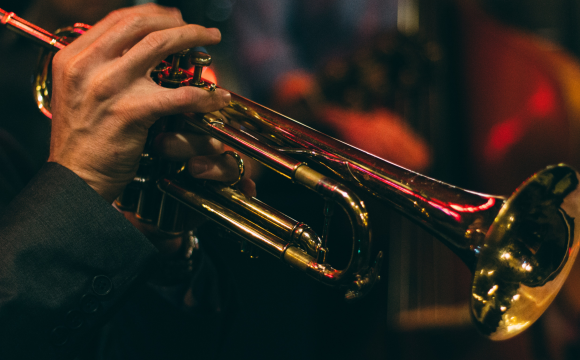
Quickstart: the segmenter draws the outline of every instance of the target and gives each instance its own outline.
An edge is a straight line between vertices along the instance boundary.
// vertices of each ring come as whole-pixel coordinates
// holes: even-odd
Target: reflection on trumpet
[[[179,174],[181,167],[174,164],[163,164],[145,151],[138,181],[118,201],[118,206],[136,211],[139,218],[156,224],[168,232],[179,233],[179,202],[200,212],[267,252],[324,283],[344,288],[348,300],[365,295],[378,278],[381,253],[373,258],[369,228],[369,217],[363,203],[354,192],[340,182],[306,165],[306,159],[348,183],[388,202],[439,238],[457,254],[474,273],[472,292],[471,315],[480,330],[493,339],[506,339],[522,331],[535,321],[552,301],[569,272],[578,251],[578,235],[574,232],[578,198],[578,174],[565,165],[551,167],[531,177],[508,199],[465,191],[397,166],[325,135],[239,96],[233,94],[230,105],[218,113],[187,115],[178,119],[167,118],[156,125],[154,131],[183,127],[208,134],[322,196],[330,203],[338,203],[348,215],[353,228],[351,259],[345,269],[337,270],[327,263],[327,228],[320,237],[305,226],[273,209],[228,187],[186,183]],[[155,81],[170,87],[198,86],[211,91],[216,87],[200,78],[201,66],[208,64],[208,55],[185,51],[174,55],[173,66],[187,59],[197,66],[193,74],[162,63],[153,74]],[[44,96],[50,74],[49,64],[56,41],[51,40],[36,79],[40,106],[50,113],[50,97]],[[69,28],[68,38],[83,31],[78,28]],[[156,193],[151,184],[156,184],[163,193]],[[19,19],[12,18],[5,21],[10,25]],[[59,38],[42,33],[48,39]]]

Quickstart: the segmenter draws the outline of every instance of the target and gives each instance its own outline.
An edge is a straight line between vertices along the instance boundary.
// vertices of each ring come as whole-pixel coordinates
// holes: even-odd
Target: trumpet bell
[[[575,229],[576,219],[580,219],[578,206],[580,199],[578,174],[572,168],[561,165],[548,168],[527,180],[504,204],[490,228],[483,244],[473,249],[477,254],[472,287],[471,316],[480,331],[494,340],[507,339],[524,330],[537,320],[550,304],[564,283],[572,267],[578,253],[579,235]]]
[[[219,112],[208,114],[185,114],[179,124],[210,135],[251,157],[291,180],[317,193],[329,202],[339,204],[348,215],[353,231],[351,259],[345,269],[337,270],[326,262],[327,244],[326,227],[321,238],[307,226],[288,217],[276,210],[227,186],[217,185],[208,186],[183,183],[178,164],[162,164],[145,150],[138,175],[119,203],[137,211],[142,220],[170,227],[169,231],[181,232],[176,220],[161,218],[167,214],[179,214],[177,201],[205,215],[291,266],[326,284],[344,289],[348,300],[364,296],[379,278],[382,252],[373,257],[368,214],[363,202],[344,182],[384,200],[431,233],[458,255],[474,273],[471,295],[471,316],[480,331],[494,340],[508,339],[529,327],[547,308],[563,285],[578,253],[579,237],[575,228],[580,215],[579,174],[567,165],[552,166],[531,177],[507,199],[463,190],[395,165],[328,136],[233,93],[231,104]],[[31,38],[45,47],[37,72],[35,88],[38,107],[50,117],[50,63],[53,53],[65,46],[89,26],[78,24],[55,36],[15,16],[0,9],[4,24],[12,30]],[[217,86],[201,79],[201,66],[207,65],[208,56],[197,55],[194,74],[178,69],[180,61],[191,60],[192,53],[184,51],[175,55],[172,64],[163,63],[151,74],[156,82],[169,87],[198,86],[212,92]],[[302,158],[326,168],[334,177],[323,175],[306,165]],[[164,209],[145,207],[145,203],[171,206]],[[245,130],[231,126],[229,122],[238,122]],[[155,202],[146,196],[152,192]]]

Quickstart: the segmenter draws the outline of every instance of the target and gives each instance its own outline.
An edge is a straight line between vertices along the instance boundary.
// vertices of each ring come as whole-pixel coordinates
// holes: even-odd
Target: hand
[[[187,162],[189,173],[195,178],[219,181],[230,184],[237,180],[239,176],[239,169],[236,161],[232,156],[224,155],[224,145],[217,140],[205,135],[190,133],[181,133],[163,132],[155,140],[155,151],[168,161]],[[179,252],[182,242],[182,236],[176,237],[160,231],[153,225],[140,222],[132,212],[125,212],[125,217],[151,241],[164,256],[169,257]],[[256,190],[255,183],[250,179],[251,173],[251,162],[244,159],[245,174],[236,186],[239,190],[247,196],[256,196]],[[205,219],[190,210],[191,215],[183,215],[187,222],[185,228],[190,229],[196,229]],[[184,206],[183,211],[189,211]]]
[[[165,159],[172,161],[188,161],[188,169],[190,174],[195,178],[219,181],[230,184],[236,181],[239,176],[239,171],[236,160],[231,156],[223,155],[224,150],[234,150],[230,148],[225,149],[222,143],[216,139],[208,136],[192,133],[177,133],[165,132],[158,136],[155,143],[157,151],[159,151]],[[255,184],[251,179],[251,161],[242,154],[238,154],[244,159],[245,174],[236,186],[241,191],[247,196],[256,196]]]
[[[160,117],[179,113],[215,111],[227,105],[231,98],[229,93],[220,89],[210,92],[194,87],[183,87],[176,89],[161,88],[149,76],[153,68],[169,55],[186,48],[216,44],[221,38],[219,30],[186,24],[177,10],[149,4],[113,12],[66,48],[58,52],[53,61],[52,131],[49,161],[57,162],[73,171],[108,201],[112,201],[132,179],[136,172],[149,127]],[[214,166],[209,166],[206,175],[215,177]]]

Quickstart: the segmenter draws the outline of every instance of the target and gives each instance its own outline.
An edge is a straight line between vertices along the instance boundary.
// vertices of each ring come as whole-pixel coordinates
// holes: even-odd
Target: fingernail
[[[225,91],[223,91],[221,95],[224,102],[226,106],[229,105],[229,104],[231,100],[231,94],[229,92]]]
[[[208,165],[206,161],[199,159],[195,159],[197,160],[191,160],[189,166],[190,173],[195,176],[203,173],[207,171],[208,169]]]

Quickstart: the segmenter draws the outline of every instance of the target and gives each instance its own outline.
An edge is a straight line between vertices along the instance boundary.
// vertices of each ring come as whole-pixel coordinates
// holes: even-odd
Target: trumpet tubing
[[[578,253],[579,234],[576,230],[576,219],[580,219],[579,174],[567,165],[552,166],[530,177],[508,198],[466,191],[403,168],[319,132],[240,96],[232,94],[231,104],[217,113],[187,115],[162,119],[152,127],[135,181],[129,185],[117,202],[120,207],[135,212],[140,220],[153,223],[168,233],[181,233],[180,206],[185,205],[203,214],[270,254],[326,284],[343,288],[348,300],[366,295],[379,277],[382,252],[373,257],[369,218],[363,202],[345,183],[386,201],[437,237],[459,256],[474,273],[471,295],[471,316],[480,331],[494,340],[510,338],[530,326],[546,309],[562,286]],[[193,182],[182,173],[184,164],[165,163],[150,152],[153,139],[160,132],[173,129],[190,130],[208,134],[322,196],[328,202],[325,213],[330,216],[334,202],[344,209],[350,220],[353,230],[351,258],[345,269],[335,269],[326,260],[328,226],[320,236],[306,225],[294,220],[275,209],[228,186],[212,183]],[[89,27],[79,24],[53,35],[0,9],[1,22],[45,45],[36,79],[35,89],[39,107],[46,115],[50,115],[50,60],[54,52],[63,47]],[[211,61],[207,54],[184,51],[175,55],[172,63],[161,63],[152,75],[155,81],[166,87],[197,86],[212,92],[217,86],[200,78],[201,68]],[[193,74],[178,68],[186,60],[197,66]],[[304,160],[328,169],[328,176],[309,167]],[[240,124],[244,130],[231,124]]]

